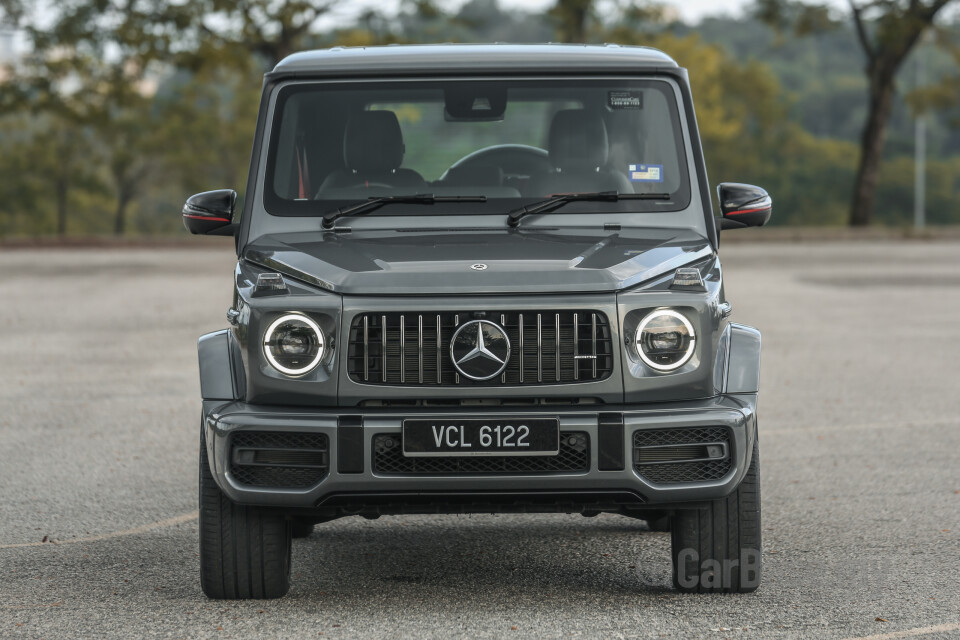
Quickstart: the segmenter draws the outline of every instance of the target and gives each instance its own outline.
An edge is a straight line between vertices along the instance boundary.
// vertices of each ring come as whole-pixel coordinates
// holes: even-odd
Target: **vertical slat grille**
[[[609,322],[604,314],[593,311],[553,311],[545,312],[515,312],[472,314],[439,313],[434,316],[417,313],[363,314],[354,318],[349,335],[348,369],[351,379],[360,383],[412,386],[518,386],[564,384],[602,380],[611,375],[613,366],[613,343]],[[487,381],[474,381],[458,375],[449,356],[449,343],[460,324],[476,317],[483,317],[499,324],[506,331],[511,343],[511,355],[503,375]]]

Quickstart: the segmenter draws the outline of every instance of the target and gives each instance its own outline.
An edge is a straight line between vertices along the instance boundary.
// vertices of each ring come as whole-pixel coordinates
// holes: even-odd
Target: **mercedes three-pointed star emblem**
[[[511,348],[509,339],[506,333],[498,324],[485,320],[474,320],[461,325],[454,334],[450,344],[450,354],[454,365],[460,374],[470,379],[480,381],[491,379],[503,372],[509,359]]]

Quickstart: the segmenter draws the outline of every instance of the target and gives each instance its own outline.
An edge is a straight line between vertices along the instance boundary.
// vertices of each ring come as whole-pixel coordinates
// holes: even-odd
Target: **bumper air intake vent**
[[[697,427],[689,428],[638,430],[633,435],[633,453],[634,467],[638,474],[651,483],[664,484],[701,482],[720,480],[732,469],[729,430],[725,427]]]
[[[236,482],[243,485],[258,487],[291,488],[305,488],[314,485],[327,476],[329,469],[329,449],[328,438],[325,434],[311,433],[241,431],[233,434],[229,439],[230,453],[230,471]]]

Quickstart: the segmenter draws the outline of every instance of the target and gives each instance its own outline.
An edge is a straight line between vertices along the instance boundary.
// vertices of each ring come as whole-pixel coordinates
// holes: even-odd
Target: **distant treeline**
[[[248,1],[263,11],[243,12],[223,9],[224,3],[149,1],[153,13],[110,15],[111,0],[72,0],[64,11],[79,13],[49,33],[30,29],[29,15],[20,16],[35,46],[34,53],[0,76],[0,236],[121,233],[152,234],[181,233],[178,212],[186,195],[223,186],[244,190],[263,72],[288,53],[305,48],[419,42],[538,42],[562,39],[649,45],[666,51],[690,71],[711,182],[738,181],[764,185],[776,199],[774,225],[843,225],[847,220],[867,105],[865,62],[852,27],[841,26],[801,37],[754,19],[709,18],[694,26],[675,22],[663,8],[632,8],[587,22],[564,15],[562,3],[544,15],[508,10],[493,0],[472,0],[451,13],[426,0],[402,2],[399,14],[387,16],[371,11],[336,29],[318,32],[311,26],[335,5],[296,2],[298,14],[276,10],[285,3]],[[930,224],[960,224],[960,111],[954,103],[918,91],[916,61],[925,56],[927,85],[957,73],[957,61],[928,43],[917,49],[899,72],[873,221],[890,226],[908,225],[912,220],[914,181],[913,148],[914,108],[928,108],[927,217]],[[109,7],[100,16],[81,12],[85,3]],[[218,19],[206,22],[196,11],[221,12]],[[960,24],[946,29],[960,40]]]

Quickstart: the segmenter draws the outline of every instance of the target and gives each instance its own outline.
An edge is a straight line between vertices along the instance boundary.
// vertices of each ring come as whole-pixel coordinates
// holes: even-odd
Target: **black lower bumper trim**
[[[622,413],[599,413],[598,418],[598,471],[621,471],[625,469],[624,450],[624,419]]]
[[[643,506],[647,500],[635,491],[625,490],[621,491],[579,491],[575,493],[558,491],[522,492],[398,492],[376,493],[342,493],[328,495],[317,504],[316,511],[328,515],[352,515],[446,514],[469,513],[577,513],[599,511],[619,512]]]
[[[361,416],[343,416],[338,419],[337,442],[337,450],[338,472],[342,474],[347,473],[362,473],[364,469],[364,448],[363,423]]]

